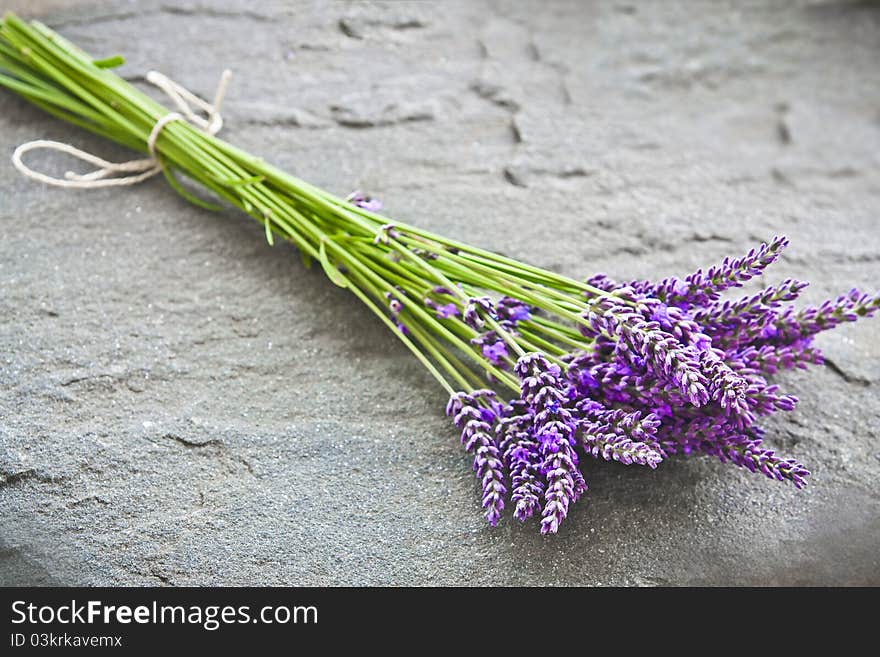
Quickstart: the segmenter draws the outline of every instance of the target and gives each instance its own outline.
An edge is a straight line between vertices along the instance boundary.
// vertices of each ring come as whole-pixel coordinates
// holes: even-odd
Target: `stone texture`
[[[292,248],[266,246],[262,227],[231,211],[212,214],[187,205],[159,179],[125,191],[70,192],[39,187],[0,162],[0,584],[880,584],[880,398],[880,321],[847,327],[819,339],[830,365],[781,378],[803,401],[795,413],[771,423],[769,443],[811,465],[815,475],[804,492],[707,460],[673,460],[652,473],[605,462],[589,468],[590,491],[554,539],[506,519],[493,531],[481,520],[476,483],[443,409],[443,394],[403,347],[350,296],[301,266]],[[614,2],[272,3],[39,0],[10,7],[42,19],[96,55],[126,54],[124,74],[136,83],[153,67],[209,96],[223,66],[236,69],[225,113],[225,138],[341,195],[358,188],[382,198],[390,214],[577,277],[601,270],[624,278],[686,273],[782,232],[794,243],[772,274],[812,280],[806,297],[811,303],[854,286],[878,286],[880,185],[880,6],[846,2]],[[0,152],[36,136],[67,140],[111,158],[126,158],[124,150],[72,129],[3,92],[0,96]],[[66,164],[48,156],[36,163],[62,170]]]

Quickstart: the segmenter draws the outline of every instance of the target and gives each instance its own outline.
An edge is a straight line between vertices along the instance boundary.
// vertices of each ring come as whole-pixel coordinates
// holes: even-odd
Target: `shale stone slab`
[[[77,192],[49,189],[23,179],[0,158],[0,584],[637,584],[880,584],[880,398],[880,322],[849,326],[819,339],[829,365],[781,379],[803,401],[795,413],[770,423],[769,442],[813,467],[812,485],[802,492],[708,460],[673,460],[652,473],[603,462],[588,471],[590,491],[554,539],[505,519],[494,531],[481,520],[475,479],[442,410],[444,395],[402,346],[351,297],[301,265],[292,249],[266,246],[262,228],[231,211],[214,214],[189,206],[158,179],[131,189]],[[382,198],[389,214],[576,277],[602,270],[615,277],[681,275],[784,232],[793,244],[773,274],[811,280],[810,303],[857,285],[872,291],[880,282],[880,5],[848,2],[486,2],[302,3],[13,1],[12,8],[41,19],[97,55],[126,54],[123,74],[139,85],[152,67],[209,96],[223,67],[236,70],[225,113],[227,139],[339,194],[362,189]],[[37,136],[70,141],[112,159],[128,155],[1,93],[0,153]],[[35,163],[62,170],[67,164],[49,156]]]

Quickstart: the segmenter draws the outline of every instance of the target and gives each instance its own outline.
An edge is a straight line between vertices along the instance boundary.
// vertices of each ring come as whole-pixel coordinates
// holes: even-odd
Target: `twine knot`
[[[211,136],[219,132],[223,124],[220,107],[226,92],[231,74],[230,70],[224,70],[220,78],[213,102],[209,103],[191,92],[183,86],[157,71],[149,71],[145,79],[164,92],[175,104],[179,111],[169,112],[156,121],[147,140],[147,146],[150,157],[116,163],[108,161],[66,143],[49,140],[33,140],[17,146],[12,156],[13,165],[26,177],[57,187],[87,189],[114,186],[128,186],[137,184],[154,176],[162,171],[163,165],[157,153],[157,140],[163,129],[174,121],[185,120]],[[95,170],[85,174],[78,174],[68,170],[63,178],[56,178],[32,169],[23,162],[22,156],[29,151],[41,149],[52,150],[65,153],[96,166]],[[205,116],[199,116],[198,111],[204,112]]]

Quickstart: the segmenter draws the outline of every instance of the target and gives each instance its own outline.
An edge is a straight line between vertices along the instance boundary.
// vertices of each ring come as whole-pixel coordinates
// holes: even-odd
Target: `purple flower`
[[[835,300],[827,300],[818,307],[811,306],[796,312],[792,307],[787,308],[775,321],[775,334],[766,341],[781,345],[794,343],[813,336],[820,332],[831,329],[844,322],[851,322],[861,317],[870,317],[880,309],[880,293],[871,296],[853,288],[846,294],[840,296]]]
[[[742,433],[738,428],[731,426],[726,417],[710,416],[703,414],[696,414],[690,417],[674,416],[661,419],[661,425],[658,429],[656,435],[664,450],[669,454],[681,453],[689,455],[697,451],[713,455],[717,452],[717,444],[729,436],[737,436]]]
[[[709,382],[709,395],[712,400],[719,402],[722,408],[731,413],[746,414],[748,410],[745,398],[748,381],[734,372],[723,359],[724,353],[718,350],[709,350],[700,353],[700,363]]]
[[[530,319],[531,315],[529,307],[521,301],[508,296],[503,296],[495,305],[497,316],[503,320],[511,321],[514,324],[520,321],[526,321]]]
[[[716,302],[694,313],[694,318],[710,337],[714,345],[726,349],[749,343],[760,337],[775,335],[778,331],[773,325],[777,318],[777,309],[781,303],[794,300],[808,283],[786,278],[780,285],[767,287],[762,292],[733,301]]]
[[[576,385],[579,390],[587,390],[599,387],[599,382],[592,373],[586,370],[582,370],[577,374]]]
[[[604,274],[600,273],[594,275],[586,280],[587,284],[606,292],[612,292],[622,286],[618,283]]]
[[[494,365],[498,365],[501,360],[508,357],[508,354],[506,346],[504,342],[500,340],[491,344],[482,344],[482,354]]]
[[[534,418],[533,435],[542,459],[541,472],[545,480],[544,493],[545,505],[542,511],[541,533],[557,533],[560,523],[566,518],[571,503],[577,500],[586,489],[586,483],[577,468],[578,458],[574,448],[575,442],[576,420],[565,406],[567,398],[560,368],[549,363],[542,355],[533,353],[522,356],[517,362],[515,370],[521,381],[521,400],[527,404]]]
[[[506,488],[502,462],[498,445],[492,434],[492,424],[497,418],[492,409],[480,405],[494,400],[494,392],[487,390],[480,390],[472,393],[459,392],[452,395],[447,405],[446,414],[454,416],[454,424],[461,430],[461,441],[467,451],[474,453],[473,467],[481,484],[482,492],[482,505],[485,510],[484,515],[491,526],[496,526],[505,505]]]
[[[436,307],[435,311],[438,318],[445,319],[457,316],[460,314],[457,307],[454,303],[449,303],[444,305]]]
[[[656,284],[649,281],[632,281],[627,285],[637,294],[653,297],[670,306],[676,306],[685,310],[695,307],[702,307],[717,300],[724,290],[734,287],[740,287],[744,282],[761,275],[768,266],[778,259],[782,251],[790,243],[786,237],[775,237],[768,243],[762,244],[759,248],[750,250],[748,254],[738,259],[725,258],[721,265],[710,268],[705,272],[701,269],[682,280],[674,277],[667,278]],[[598,279],[601,283],[608,285],[614,281]]]
[[[696,406],[701,406],[709,401],[708,381],[700,368],[694,351],[686,348],[668,332],[660,330],[657,324],[646,320],[644,312],[637,307],[626,305],[623,300],[614,300],[606,297],[593,303],[584,314],[589,323],[590,330],[583,326],[581,330],[593,336],[609,335],[614,343],[614,350],[622,359],[631,361],[632,356],[644,358],[653,376],[671,383],[684,394]]]
[[[388,301],[390,309],[395,316],[403,310],[403,303],[398,299],[396,294],[391,292],[385,292],[384,295]],[[397,291],[401,296],[406,294],[401,288],[396,286]]]
[[[665,453],[655,439],[656,429],[661,424],[657,416],[648,413],[644,418],[639,410],[628,414],[620,409],[612,410],[590,399],[582,399],[577,405],[577,411],[579,416],[578,431],[584,450],[594,457],[618,461],[626,465],[635,464],[647,466],[653,469],[664,459]]]
[[[605,361],[601,355],[594,352],[580,355],[573,361],[569,371],[575,366],[579,369],[586,369],[598,385],[580,392],[583,396],[593,399],[602,400],[608,407],[620,404],[628,406],[640,406],[655,413],[660,413],[663,408],[693,408],[690,400],[670,383],[651,375],[644,362],[635,362],[640,359],[629,358],[624,361],[617,360]]]
[[[516,322],[521,321],[526,321],[530,319],[531,315],[530,311],[527,306],[523,305],[518,305],[511,313],[509,319]]]
[[[399,233],[394,224],[389,223],[381,226],[374,237],[373,244],[389,244],[390,240],[399,237]],[[393,252],[392,254],[399,258],[399,254]]]
[[[506,360],[509,355],[506,344],[493,329],[479,334],[469,340],[471,344],[479,349],[483,356],[492,364],[504,370],[508,369],[509,366]]]
[[[356,190],[349,195],[346,200],[356,206],[371,212],[377,212],[382,209],[383,205],[381,201],[370,196],[362,193]]]
[[[793,410],[798,400],[766,379],[781,370],[822,363],[822,354],[813,344],[814,335],[839,324],[875,314],[880,308],[880,295],[871,296],[855,290],[820,305],[799,310],[784,305],[794,301],[807,284],[790,278],[738,299],[720,301],[721,293],[762,274],[787,244],[786,238],[778,238],[738,259],[727,259],[720,265],[682,279],[668,278],[657,284],[642,280],[621,285],[601,274],[587,280],[594,289],[585,294],[588,306],[579,329],[586,338],[583,349],[560,356],[562,368],[535,352],[519,358],[514,369],[520,380],[520,397],[506,405],[482,403],[479,421],[496,427],[497,452],[510,477],[514,516],[523,521],[541,510],[541,533],[555,533],[587,485],[578,467],[577,445],[591,457],[654,468],[671,454],[705,454],[802,488],[809,472],[796,461],[781,458],[762,445],[763,431],[755,422],[764,416]],[[506,295],[493,304],[488,297],[470,298],[461,315],[471,327],[483,330],[470,341],[489,362],[504,367],[510,356],[507,343],[498,336],[502,330],[518,338],[517,323],[532,318],[529,305]],[[445,309],[459,310],[455,304],[440,306],[427,304],[440,318]],[[484,330],[485,318],[493,318],[503,329]]]
[[[691,347],[697,352],[701,352],[711,347],[712,342],[709,336],[705,334],[703,327],[683,310],[675,306],[668,306],[657,300],[648,298],[639,300],[636,308],[648,322],[645,327],[659,328],[669,334],[684,346]]]
[[[808,364],[822,364],[824,360],[820,350],[811,346],[812,338],[808,338],[804,340],[781,346],[766,344],[760,347],[749,346],[741,350],[727,353],[727,359],[732,363],[732,367],[742,374],[752,374],[759,373],[771,376],[781,370],[796,368],[805,369]]]
[[[763,340],[771,340],[779,334],[779,330],[776,325],[771,323],[763,326],[758,333],[758,337]]]
[[[651,309],[650,319],[658,323],[662,329],[667,330],[672,329],[672,321],[670,320],[668,308],[664,303],[659,303]]]
[[[513,400],[506,410],[505,416],[500,419],[496,429],[506,466],[510,474],[512,488],[511,499],[515,505],[514,517],[521,521],[525,521],[541,508],[541,498],[544,492],[544,484],[541,470],[543,459],[540,455],[538,445],[532,438],[533,418],[527,405],[519,400]]]
[[[465,323],[473,328],[478,329],[484,326],[483,316],[487,316],[493,319],[498,319],[493,305],[489,297],[469,298],[463,314],[463,319]]]
[[[684,279],[689,291],[681,296],[673,296],[672,302],[683,302],[688,306],[698,305],[703,306],[719,297],[721,292],[732,287],[738,287],[750,279],[761,275],[766,268],[778,259],[782,251],[789,245],[789,240],[782,236],[776,236],[768,243],[764,243],[757,249],[752,249],[744,257],[737,259],[725,258],[720,266],[710,268],[704,275],[701,269]]]
[[[728,444],[721,447],[718,455],[722,462],[729,461],[738,466],[747,468],[752,472],[760,472],[770,478],[780,481],[790,480],[798,490],[806,485],[806,479],[811,473],[803,465],[791,459],[783,459],[775,455],[774,451],[762,448],[760,440],[754,440],[749,442]]]
[[[572,357],[569,361],[566,375],[569,381],[572,385],[572,392],[582,396],[589,397],[599,386],[599,382],[590,369],[596,362],[594,354],[581,353]]]

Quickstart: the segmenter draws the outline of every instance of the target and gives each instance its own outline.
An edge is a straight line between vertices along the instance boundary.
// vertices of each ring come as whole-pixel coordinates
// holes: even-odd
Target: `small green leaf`
[[[274,246],[273,232],[271,227],[268,214],[266,213],[264,223],[265,227],[266,239],[270,246]]]
[[[311,269],[313,262],[311,255],[301,248],[299,250],[300,258],[302,262],[306,269]]]
[[[345,276],[335,267],[331,264],[327,255],[325,245],[325,241],[322,240],[320,244],[319,256],[321,264],[328,278],[336,285],[343,288],[348,288],[348,282]]]
[[[221,209],[218,205],[202,200],[186,190],[176,178],[169,168],[163,161],[162,169],[162,173],[174,191],[176,192],[186,200],[193,204],[208,210],[215,211],[220,211]]]
[[[223,177],[208,173],[209,175],[221,184],[229,186],[244,186],[259,183],[265,180],[265,176],[261,175],[257,175],[242,177]]]
[[[115,55],[104,59],[94,60],[92,62],[96,67],[104,69],[117,68],[125,63],[124,57],[120,55]]]

